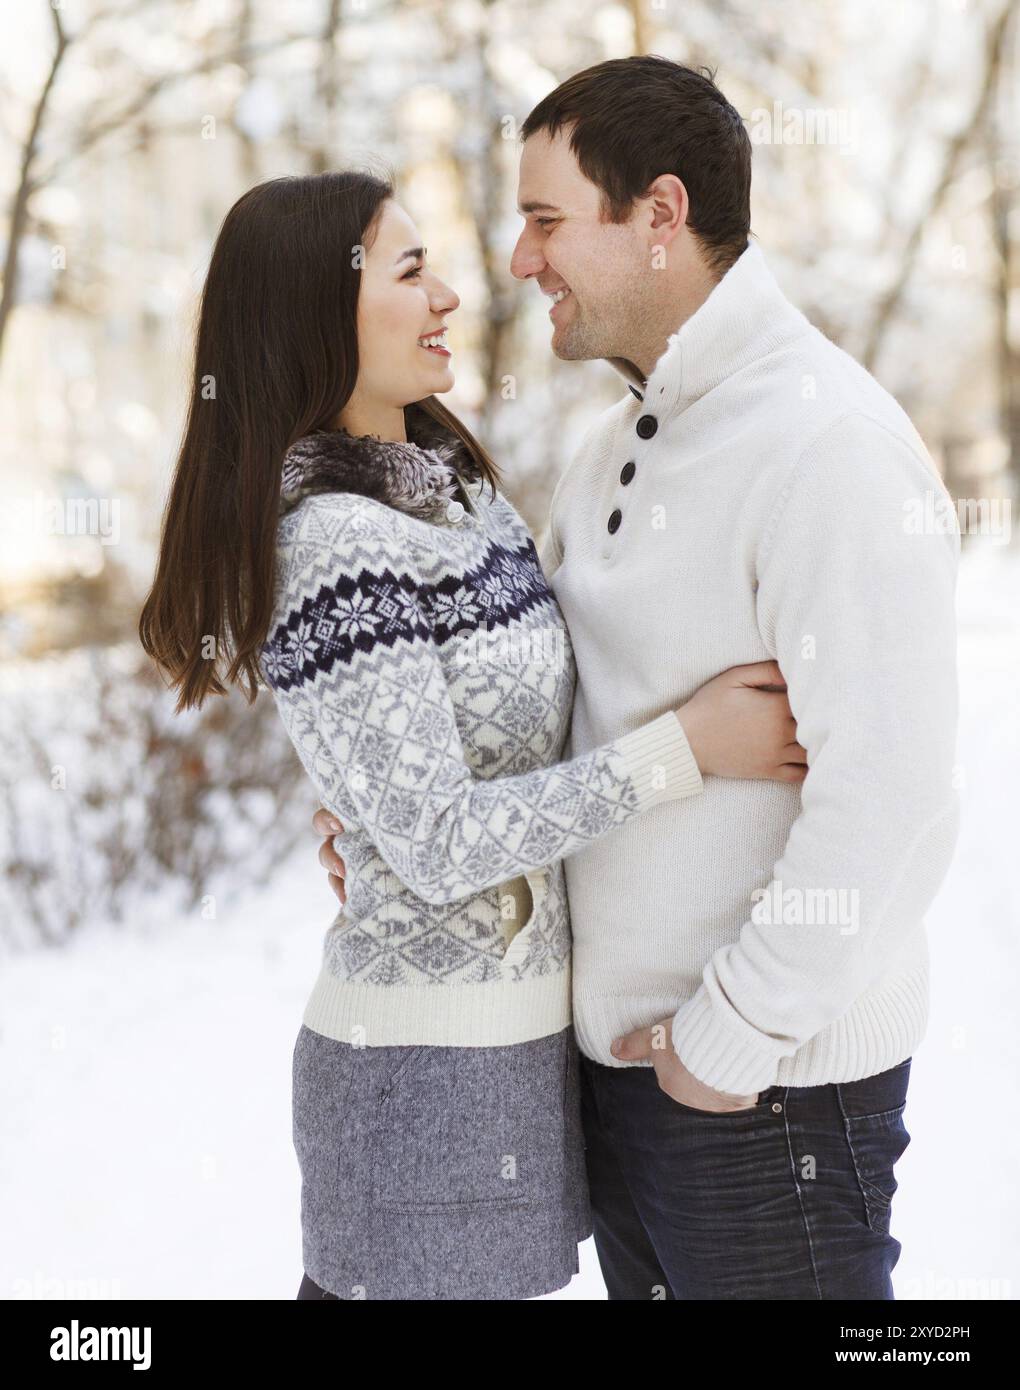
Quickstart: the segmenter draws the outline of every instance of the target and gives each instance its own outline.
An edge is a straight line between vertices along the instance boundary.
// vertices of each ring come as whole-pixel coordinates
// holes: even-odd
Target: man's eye
[[[537,218],[536,220],[537,224],[541,226],[545,226],[555,222],[557,220],[553,218]]]

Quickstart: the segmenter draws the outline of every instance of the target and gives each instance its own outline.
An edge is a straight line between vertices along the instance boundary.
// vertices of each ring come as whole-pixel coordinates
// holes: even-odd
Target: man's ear
[[[649,187],[645,195],[645,200],[649,204],[650,228],[654,231],[657,244],[667,246],[679,233],[686,224],[689,210],[689,199],[685,185],[676,175],[665,174],[656,178]]]

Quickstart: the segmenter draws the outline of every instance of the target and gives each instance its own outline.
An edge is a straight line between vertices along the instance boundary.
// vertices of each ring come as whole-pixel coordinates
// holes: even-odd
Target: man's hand
[[[647,1058],[652,1061],[660,1088],[675,1101],[696,1109],[723,1113],[752,1108],[758,1101],[760,1092],[750,1096],[736,1096],[718,1091],[703,1084],[686,1069],[674,1050],[672,1042],[672,1017],[638,1030],[612,1042],[611,1049],[612,1054],[621,1060],[635,1061]]]
[[[327,810],[321,806],[313,817],[313,827],[318,835],[325,838],[319,849],[318,858],[320,865],[328,871],[330,885],[342,905],[346,902],[345,879],[345,862],[332,847],[331,841],[333,836],[344,831],[344,826]]]

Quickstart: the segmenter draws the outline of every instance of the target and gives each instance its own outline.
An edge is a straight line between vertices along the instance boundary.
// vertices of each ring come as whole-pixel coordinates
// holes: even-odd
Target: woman
[[[560,762],[576,677],[568,635],[524,522],[498,489],[498,471],[476,440],[435,398],[453,385],[444,319],[460,301],[427,266],[419,234],[385,182],[363,173],[277,179],[248,191],[228,213],[214,248],[202,300],[189,422],[167,506],[156,578],[139,623],[143,644],[180,690],[179,709],[225,691],[216,664],[228,654],[227,681],[272,688],[283,721],[324,806],[344,825],[347,901],[327,932],[322,963],[293,1051],[293,1137],[302,1173],[303,1297],[524,1299],[565,1285],[577,1270],[577,1242],[590,1234],[570,1011],[570,937],[561,858],[665,800],[697,794],[716,750],[739,721],[743,775],[799,779],[805,771],[785,696],[713,681],[684,705],[581,757]],[[776,667],[748,667],[748,680],[776,680]]]

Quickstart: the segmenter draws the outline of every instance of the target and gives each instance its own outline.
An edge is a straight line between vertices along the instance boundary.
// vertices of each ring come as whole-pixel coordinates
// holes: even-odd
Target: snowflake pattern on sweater
[[[363,568],[356,576],[339,575],[332,584],[323,584],[316,596],[307,595],[275,633],[265,649],[265,664],[275,689],[287,690],[331,671],[336,660],[350,666],[355,650],[370,653],[378,642],[392,648],[398,641],[433,640],[440,644],[484,622],[489,628],[523,618],[530,608],[548,607],[551,597],[532,539],[512,552],[491,541],[480,563],[463,576],[447,576],[434,585],[417,586],[407,574],[384,568],[380,574]]]

